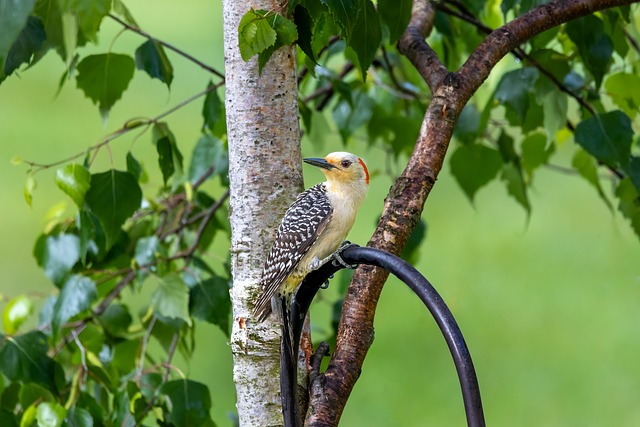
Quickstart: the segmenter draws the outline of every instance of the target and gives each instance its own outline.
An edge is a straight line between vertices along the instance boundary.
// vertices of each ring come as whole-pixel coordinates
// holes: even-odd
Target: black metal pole
[[[373,248],[352,245],[341,251],[340,256],[347,264],[365,264],[377,266],[385,269],[396,276],[412,289],[430,311],[441,331],[452,355],[461,387],[468,427],[484,427],[485,423],[479,387],[471,356],[461,332],[452,314],[438,293],[425,277],[412,266],[400,258],[385,251]],[[293,354],[280,355],[285,358],[293,357],[292,363],[297,360],[300,337],[305,317],[313,297],[328,278],[343,267],[330,262],[308,274],[292,301],[291,312],[291,329],[293,337]],[[281,380],[281,390],[287,390],[287,396],[294,396],[297,391],[297,379],[295,374]],[[293,401],[287,407],[296,411],[300,410]]]

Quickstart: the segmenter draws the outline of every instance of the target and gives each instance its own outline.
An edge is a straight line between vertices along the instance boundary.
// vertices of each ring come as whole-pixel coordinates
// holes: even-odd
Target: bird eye
[[[341,162],[341,166],[344,168],[347,168],[351,166],[352,162],[350,160],[346,160],[346,159]]]

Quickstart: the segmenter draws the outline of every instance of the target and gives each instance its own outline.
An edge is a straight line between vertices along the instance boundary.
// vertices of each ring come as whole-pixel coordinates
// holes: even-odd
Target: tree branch
[[[571,20],[585,16],[599,10],[634,3],[638,0],[560,0],[538,6],[530,11],[489,34],[484,40],[474,51],[460,69],[458,73],[465,76],[463,93],[474,92],[482,84],[498,61],[511,51],[533,37],[542,32]]]
[[[525,60],[541,72],[545,76],[561,91],[573,98],[577,102],[594,116],[596,113],[595,109],[579,95],[568,88],[554,75],[535,59],[521,48],[517,47],[511,53],[517,58],[521,60]],[[457,12],[441,4],[436,4],[436,8],[442,12],[458,18],[473,25],[478,29],[486,34],[490,34],[493,30],[482,23],[475,16],[468,12],[464,8],[459,2],[452,0],[446,0],[450,3],[455,5],[463,11]]]
[[[439,64],[430,48],[425,48],[423,37],[416,29],[416,22],[424,12],[418,7],[414,8],[411,24],[402,37],[398,47],[418,69],[434,94],[430,105],[426,112],[414,150],[404,171],[394,184],[385,200],[384,207],[379,223],[368,245],[396,254],[400,253],[419,220],[426,200],[440,172],[459,114],[501,58],[530,38],[550,28],[605,8],[633,3],[629,0],[565,0],[539,6],[490,34],[471,55],[458,72],[445,74],[444,67]],[[360,374],[364,359],[373,339],[373,318],[380,294],[388,273],[380,269],[366,266],[356,269],[344,300],[334,354],[325,373],[318,375],[310,385],[311,402],[306,424],[312,426],[334,426],[338,424],[347,400]]]
[[[435,16],[435,11],[431,3],[423,0],[414,0],[411,19],[406,30],[397,43],[398,50],[409,59],[426,82],[433,93],[436,87],[440,84],[447,72],[446,68],[440,60],[434,50],[426,43],[425,39],[433,28]]]

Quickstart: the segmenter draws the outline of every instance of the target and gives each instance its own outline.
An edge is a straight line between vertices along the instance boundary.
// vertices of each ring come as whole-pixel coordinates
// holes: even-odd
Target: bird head
[[[363,160],[354,154],[346,152],[334,152],[329,154],[324,158],[307,158],[303,159],[304,162],[320,168],[326,177],[328,182],[333,183],[363,183],[368,186],[369,180],[369,172]]]

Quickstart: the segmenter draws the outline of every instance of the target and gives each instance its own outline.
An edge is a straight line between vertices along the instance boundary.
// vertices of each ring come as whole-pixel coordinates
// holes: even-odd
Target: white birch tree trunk
[[[286,47],[276,51],[259,76],[256,57],[247,63],[242,60],[238,46],[238,25],[241,18],[250,8],[284,12],[285,5],[275,0],[223,0],[224,42],[226,89],[225,97],[229,151],[231,249],[233,322],[231,344],[234,360],[234,381],[236,386],[239,423],[241,427],[258,426],[278,426],[283,424],[280,401],[279,378],[279,360],[280,330],[273,316],[261,325],[255,325],[249,318],[251,307],[247,301],[255,299],[266,254],[272,243],[275,231],[285,210],[302,188],[300,137],[298,114],[295,48]]]

